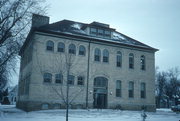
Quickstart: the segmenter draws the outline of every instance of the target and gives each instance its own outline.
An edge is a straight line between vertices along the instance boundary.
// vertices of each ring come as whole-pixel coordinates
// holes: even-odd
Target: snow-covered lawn
[[[111,110],[110,109],[104,110],[100,110],[92,109],[88,111],[86,110],[81,110],[77,109],[79,110],[70,110],[69,115],[69,121],[142,121],[141,113],[143,112],[139,111],[129,111]],[[27,113],[21,110],[15,108],[15,106],[8,106],[0,105],[0,121],[65,121],[65,110],[59,109],[61,110],[49,110],[35,111]],[[180,114],[175,113],[173,112],[169,109],[158,109],[157,112],[146,112],[147,116],[146,120],[144,121],[179,121],[180,119]]]

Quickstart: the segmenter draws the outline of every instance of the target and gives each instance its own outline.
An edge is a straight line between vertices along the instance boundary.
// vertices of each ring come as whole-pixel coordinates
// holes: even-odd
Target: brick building
[[[69,96],[71,104],[70,108],[120,108],[130,110],[140,110],[144,105],[150,111],[155,111],[155,52],[158,50],[116,31],[115,29],[106,24],[95,22],[88,24],[66,20],[63,20],[55,23],[49,24],[49,17],[37,15],[33,15],[31,30],[20,52],[21,59],[21,63],[19,79],[19,89],[17,107],[29,111],[33,110],[57,108],[65,108],[65,101],[67,84],[69,84]]]

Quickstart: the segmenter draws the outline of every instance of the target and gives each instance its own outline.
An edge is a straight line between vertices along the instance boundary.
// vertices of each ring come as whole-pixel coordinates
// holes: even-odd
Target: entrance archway
[[[102,109],[107,108],[107,95],[108,83],[108,79],[104,77],[98,77],[94,78],[94,94],[93,92],[94,103],[93,101],[94,108],[98,108]]]

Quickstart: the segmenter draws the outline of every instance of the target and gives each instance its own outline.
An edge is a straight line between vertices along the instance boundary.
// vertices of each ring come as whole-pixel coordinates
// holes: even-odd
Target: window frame
[[[104,63],[108,63],[109,61],[109,51],[106,49],[104,49],[103,52],[103,61]]]
[[[101,50],[98,48],[96,48],[94,52],[94,61],[99,62],[101,61]]]
[[[135,82],[131,81],[129,83],[128,96],[130,98],[134,98],[134,83]],[[131,89],[131,85],[132,83],[132,87]]]
[[[121,93],[122,88],[122,84],[121,80],[116,80],[116,97],[122,97],[122,91]],[[118,85],[119,82],[119,87]]]
[[[129,55],[129,69],[134,69],[134,55],[135,54],[131,53]]]
[[[46,43],[46,50],[49,51],[54,51],[54,42],[50,40],[49,39]]]
[[[145,57],[146,56],[142,55],[141,54],[140,61],[141,70],[146,70],[146,64],[145,61],[146,63]]]
[[[76,48],[75,44],[70,44],[68,48],[69,55],[70,54],[72,54],[76,55]]]
[[[80,86],[84,86],[84,80],[85,80],[84,76],[78,76],[77,79],[77,85]],[[80,78],[81,78],[81,79],[80,80]]]
[[[43,74],[43,82],[46,83],[51,83],[52,81],[52,74],[47,72]]]
[[[146,98],[146,83],[145,82],[141,82],[140,87],[140,96],[143,100],[144,99]]]
[[[116,67],[122,67],[122,53],[119,51],[117,51],[116,60]]]
[[[68,75],[68,80],[67,80],[67,83],[68,85],[74,85],[74,82],[75,82],[75,76],[72,75]],[[69,80],[72,79],[72,80]],[[72,77],[72,78],[71,78]]]
[[[57,51],[60,52],[65,52],[65,44],[63,42],[59,42],[57,47]]]
[[[93,36],[97,36],[97,28],[93,27],[90,27],[90,34]],[[94,30],[96,31],[93,31]]]
[[[111,36],[111,31],[107,30],[104,30],[104,37],[106,38],[110,38]]]
[[[82,45],[80,45],[79,48],[79,55],[84,56],[86,55],[86,48]]]
[[[63,75],[59,73],[60,74],[55,74],[55,83],[58,84],[63,84]],[[60,75],[60,76],[59,77],[59,75]],[[58,78],[57,79],[57,77],[58,77]],[[58,81],[58,79],[59,79],[59,80]]]
[[[98,28],[97,31],[97,35],[100,37],[104,37],[104,30],[100,28]]]

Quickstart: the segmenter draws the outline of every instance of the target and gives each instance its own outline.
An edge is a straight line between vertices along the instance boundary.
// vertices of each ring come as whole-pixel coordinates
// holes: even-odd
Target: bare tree
[[[180,79],[179,78],[180,72],[178,67],[177,67],[170,69],[168,72],[168,83],[166,85],[166,94],[169,98],[170,100],[180,97]]]
[[[86,75],[87,71],[84,67],[82,70],[77,71],[78,68],[81,64],[80,62],[80,58],[73,53],[69,52],[69,50],[65,50],[65,52],[61,53],[61,52],[57,55],[52,54],[48,56],[48,57],[50,64],[49,66],[46,62],[46,65],[43,58],[42,55],[40,59],[39,54],[39,52],[36,50],[36,54],[37,63],[38,67],[36,71],[40,71],[43,77],[44,72],[46,72],[46,70],[50,70],[53,71],[53,72],[61,75],[60,77],[62,82],[60,82],[64,84],[59,84],[59,86],[55,86],[53,85],[51,86],[53,91],[56,93],[59,98],[60,101],[61,99],[66,107],[66,121],[68,121],[69,108],[79,95],[82,94],[85,89],[84,85],[86,84],[83,84],[84,86],[76,86],[73,81],[72,83],[72,78],[74,78],[79,76],[80,75]],[[73,43],[71,40],[68,44],[69,45]],[[39,47],[35,46],[36,49],[38,48]],[[63,42],[66,43],[68,42]],[[76,71],[74,71],[75,69]],[[73,77],[72,76],[73,73]],[[86,82],[82,82],[84,83]]]
[[[46,0],[0,0],[0,68],[1,72],[5,67],[8,73],[10,73],[10,69],[12,69],[16,70],[14,65],[16,62],[18,53],[30,29],[30,25],[32,13],[39,13],[44,14],[46,7],[43,7],[41,3],[45,1]],[[7,79],[5,80],[0,80],[0,85],[4,85],[3,89],[7,83]],[[0,76],[3,76],[2,73],[0,73]],[[5,75],[8,76],[8,74]]]
[[[156,77],[156,87],[157,101],[157,107],[160,107],[160,101],[162,100],[165,93],[165,89],[167,81],[167,73],[165,72],[157,72]]]
[[[164,72],[157,72],[156,75],[156,86],[157,100],[156,98],[157,103],[157,107],[160,107],[160,101],[164,100],[168,101],[166,103],[168,108],[170,105],[170,101],[172,101],[178,99],[180,96],[180,80],[179,78],[180,72],[178,67],[174,67],[176,68],[169,69],[168,71]]]

